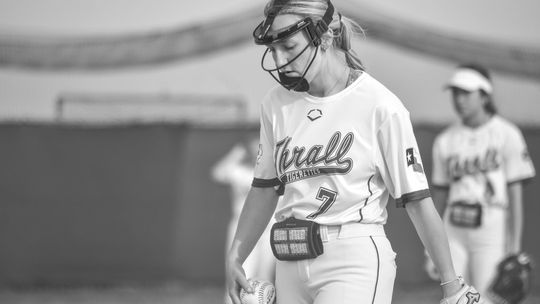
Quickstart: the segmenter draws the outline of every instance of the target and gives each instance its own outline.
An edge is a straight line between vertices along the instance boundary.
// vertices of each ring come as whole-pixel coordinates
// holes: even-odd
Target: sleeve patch
[[[413,148],[407,148],[406,151],[407,167],[412,166],[412,168],[415,172],[424,173],[423,167],[421,163],[420,164],[418,160],[419,158],[419,153]]]

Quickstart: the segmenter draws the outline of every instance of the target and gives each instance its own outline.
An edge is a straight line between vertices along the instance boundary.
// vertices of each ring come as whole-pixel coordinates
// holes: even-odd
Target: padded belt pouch
[[[274,255],[278,260],[287,261],[310,259],[315,258],[323,253],[323,245],[319,229],[319,224],[313,221],[299,220],[291,217],[281,222],[276,223],[272,226],[270,243]]]
[[[460,201],[459,202],[453,203],[450,207],[450,220],[453,225],[461,227],[472,228],[476,228],[481,225],[482,211],[482,206],[478,203],[474,204],[470,204]]]

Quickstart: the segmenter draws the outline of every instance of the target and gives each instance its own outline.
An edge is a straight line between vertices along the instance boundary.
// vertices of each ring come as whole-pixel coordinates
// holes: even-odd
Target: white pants
[[[451,254],[456,272],[464,276],[466,282],[474,286],[481,294],[485,294],[496,273],[497,264],[505,257],[505,233],[506,213],[504,209],[498,208],[485,208],[481,226],[477,228],[467,228],[457,227],[451,224],[446,215],[445,224],[449,240]]]
[[[282,304],[391,304],[394,281],[396,273],[395,254],[386,236],[382,225],[356,224],[349,224],[342,226],[321,226],[321,233],[324,244],[324,253],[315,259],[296,261],[278,261],[276,267],[276,281],[277,303]]]

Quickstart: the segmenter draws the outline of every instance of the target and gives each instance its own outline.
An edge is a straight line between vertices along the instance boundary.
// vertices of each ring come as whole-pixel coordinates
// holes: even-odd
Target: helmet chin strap
[[[299,92],[305,92],[309,91],[310,86],[306,79],[302,77],[294,77],[288,76],[283,73],[279,73],[278,72],[280,81],[278,81],[282,86],[289,90],[293,90]]]
[[[268,52],[268,48],[263,57],[261,63],[264,70],[268,72],[275,80],[288,90],[293,90],[299,92],[305,92],[309,91],[310,86],[308,82],[305,78],[305,76],[317,56],[319,47],[315,47],[315,52],[312,58],[307,66],[301,76],[289,76],[285,73],[279,71],[283,68],[289,65],[297,59],[301,55],[307,50],[310,45],[309,43],[300,53],[287,63],[281,66],[274,69],[266,69],[263,64],[265,57]],[[277,71],[279,79],[271,72]]]
[[[315,52],[311,60],[302,75],[298,77],[288,76],[283,73],[278,71],[278,74],[281,81],[280,83],[287,89],[292,90],[299,92],[305,92],[309,91],[310,86],[308,82],[305,78],[305,76],[307,73],[318,53],[318,47],[316,47]]]

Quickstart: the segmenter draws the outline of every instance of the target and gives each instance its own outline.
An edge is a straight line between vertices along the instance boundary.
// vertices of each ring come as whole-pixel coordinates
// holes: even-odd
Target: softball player
[[[451,251],[455,268],[459,273],[463,273],[481,293],[485,292],[495,273],[497,264],[508,254],[519,253],[521,247],[522,225],[522,181],[531,178],[535,175],[535,170],[529,157],[524,139],[519,129],[512,123],[497,115],[492,98],[493,89],[489,74],[483,67],[475,65],[461,65],[457,70],[449,82],[455,109],[461,121],[452,125],[445,130],[436,138],[433,149],[433,171],[432,182],[435,187],[434,194],[435,201],[445,206],[443,218],[449,238]]]
[[[239,304],[239,289],[251,290],[241,266],[274,213],[282,231],[296,232],[284,234],[274,232],[271,239],[274,253],[279,260],[276,266],[276,284],[277,302],[281,304],[391,303],[394,280],[396,272],[395,255],[382,227],[387,221],[386,206],[390,195],[394,197],[398,207],[405,207],[421,239],[441,272],[442,288],[446,303],[457,303],[457,298],[471,297],[470,304],[479,303],[480,295],[459,280],[454,271],[442,222],[431,200],[426,178],[408,113],[399,99],[380,83],[364,71],[360,61],[350,47],[350,39],[358,25],[335,11],[328,0],[274,0],[265,7],[265,19],[254,31],[255,43],[268,47],[262,58],[263,69],[269,72],[281,85],[271,90],[263,100],[261,107],[260,148],[253,182],[242,212],[227,262],[227,287],[234,303]],[[317,236],[311,236],[309,228],[318,225]],[[288,224],[308,230],[286,230]],[[284,195],[276,211],[278,192]],[[267,55],[273,57],[269,60],[276,67],[268,65]]]
[[[231,150],[212,167],[212,178],[216,181],[220,183],[229,185],[231,193],[231,215],[229,223],[226,244],[226,252],[230,247],[241,211],[252,181],[255,162],[258,151],[258,137],[254,136],[250,136],[249,138],[233,146]],[[274,282],[275,272],[275,260],[268,242],[270,229],[267,227],[254,249],[244,263],[244,268],[248,277]]]

